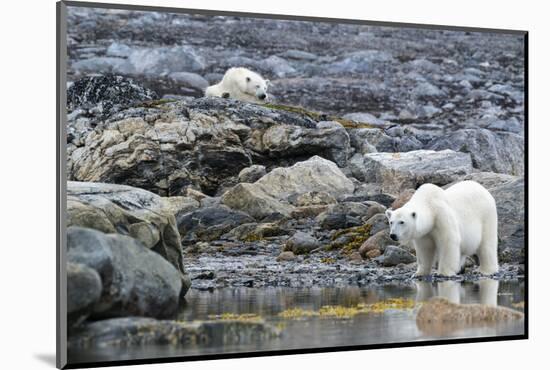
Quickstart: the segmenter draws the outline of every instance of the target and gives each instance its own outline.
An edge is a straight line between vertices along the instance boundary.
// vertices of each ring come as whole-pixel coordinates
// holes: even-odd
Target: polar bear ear
[[[250,82],[251,80],[251,78],[250,77],[246,77],[246,82]]]
[[[412,217],[415,218],[416,218],[416,212],[412,212]]]
[[[386,217],[389,219],[390,219],[392,214],[392,210],[391,209],[387,209],[385,212]]]

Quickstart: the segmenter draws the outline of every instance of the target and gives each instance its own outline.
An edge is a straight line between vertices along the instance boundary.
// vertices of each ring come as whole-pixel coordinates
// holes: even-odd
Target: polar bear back
[[[461,233],[461,249],[463,254],[468,255],[473,254],[478,248],[484,236],[484,230],[488,227],[496,227],[497,219],[497,213],[495,200],[489,192],[483,186],[476,182],[472,181],[464,181],[456,184],[445,190],[446,200],[454,211],[456,215]]]

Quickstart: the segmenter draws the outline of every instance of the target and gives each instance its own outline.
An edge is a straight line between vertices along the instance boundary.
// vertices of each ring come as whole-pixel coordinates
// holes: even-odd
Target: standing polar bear
[[[222,81],[215,85],[207,87],[205,91],[205,96],[211,96],[229,98],[256,103],[268,100],[267,92],[269,80],[264,80],[259,74],[242,67],[235,67],[227,70],[222,79]]]
[[[425,184],[421,186],[404,206],[396,210],[387,210],[386,215],[390,224],[390,237],[394,240],[405,244],[410,243],[416,250],[418,268],[415,276],[429,275],[436,258],[438,262],[438,274],[446,276],[456,275],[460,270],[465,260],[466,256],[477,255],[480,262],[480,272],[484,274],[492,274],[498,272],[497,247],[497,211],[495,201],[491,194],[481,185],[473,181],[462,181],[444,190],[434,184]]]

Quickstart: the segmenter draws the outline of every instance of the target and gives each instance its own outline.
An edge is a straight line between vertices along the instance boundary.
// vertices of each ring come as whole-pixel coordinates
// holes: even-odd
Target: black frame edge
[[[393,22],[353,19],[294,15],[288,14],[282,14],[260,13],[236,11],[229,11],[202,9],[184,8],[141,5],[119,4],[63,0],[62,2],[69,6],[92,8],[114,9],[136,11],[153,11],[169,13],[174,13],[197,14],[219,16],[237,16],[259,18],[285,20],[321,22],[368,25],[387,27],[399,27],[457,31],[472,32],[498,33],[523,35],[528,32],[524,30],[498,29],[475,27],[469,27],[429,24],[398,22]]]

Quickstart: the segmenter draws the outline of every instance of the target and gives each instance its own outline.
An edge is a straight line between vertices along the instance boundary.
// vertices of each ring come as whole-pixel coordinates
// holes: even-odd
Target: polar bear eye
[[[249,82],[251,81],[250,77],[246,77],[246,81]]]
[[[254,87],[259,88],[260,88],[260,85],[257,85]]]
[[[404,224],[404,221],[400,221],[399,224]]]

